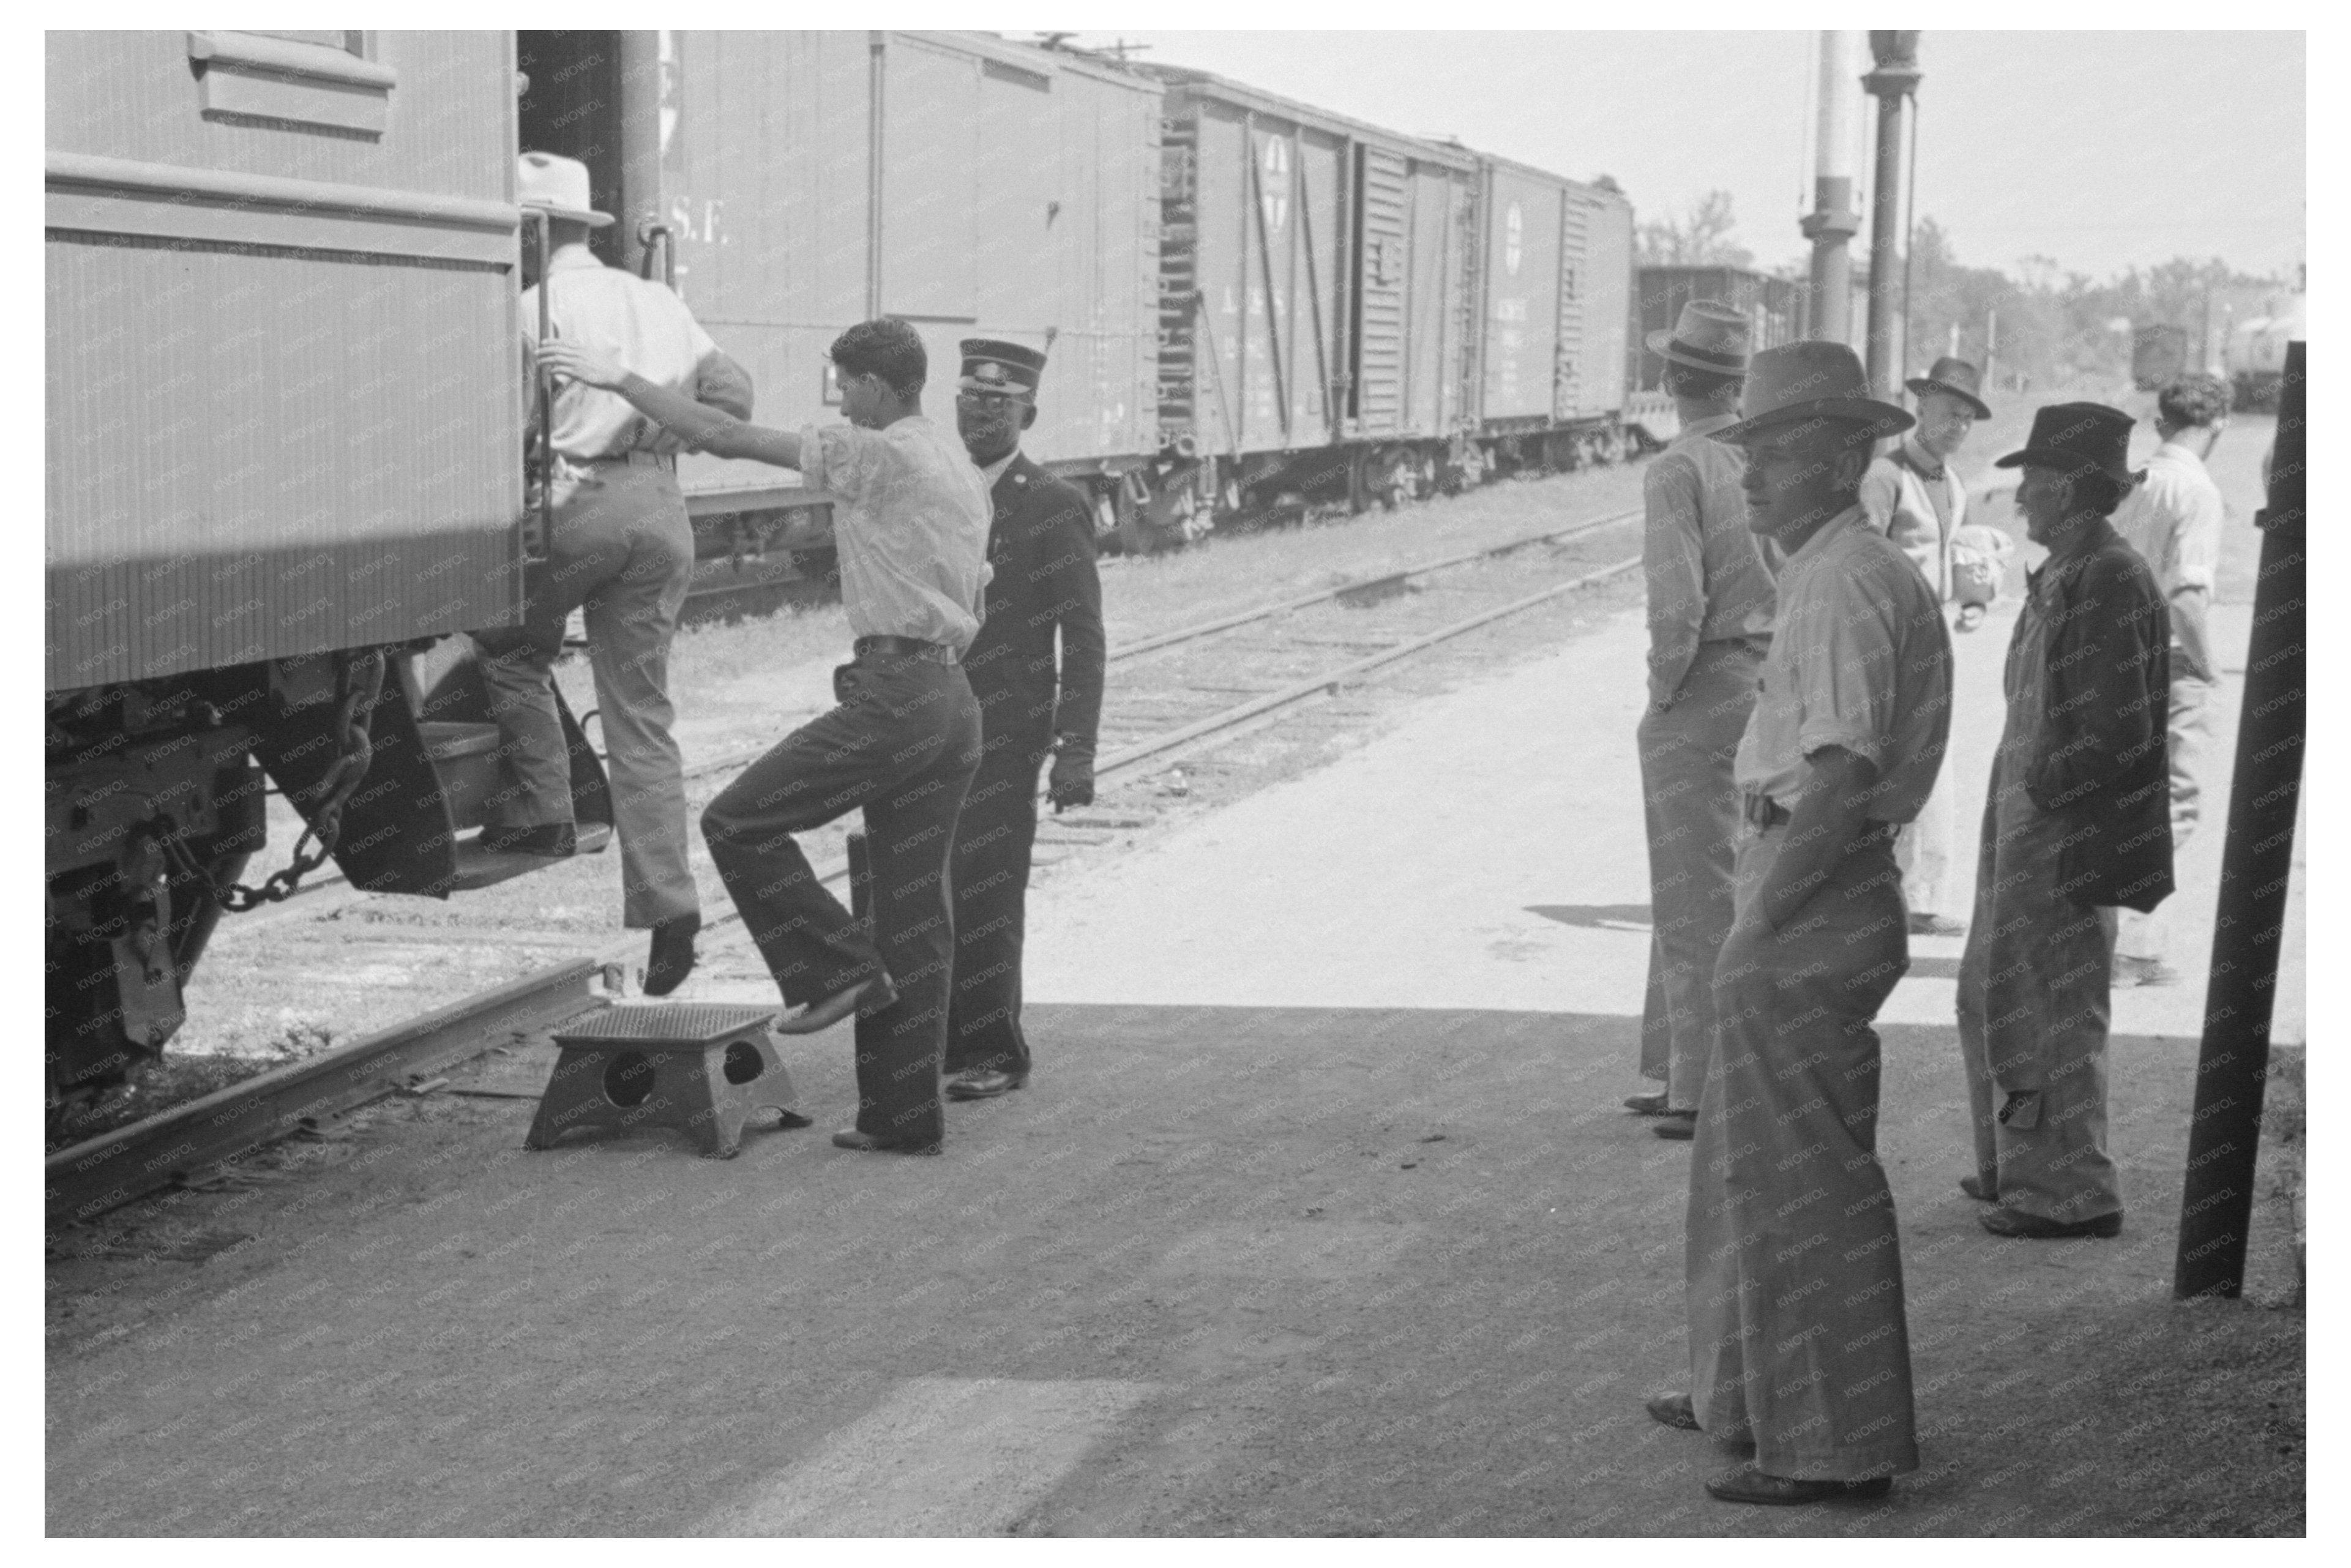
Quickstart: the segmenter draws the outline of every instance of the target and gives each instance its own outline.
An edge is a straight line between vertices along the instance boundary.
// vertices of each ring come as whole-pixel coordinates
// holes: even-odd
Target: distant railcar
[[[1532,452],[1562,467],[1583,458],[1614,458],[1621,449],[1625,323],[1631,288],[1631,206],[1618,193],[1480,152],[1482,213],[1480,265],[1482,336],[1477,429],[1506,464]]]
[[[2225,348],[2225,362],[2236,408],[2253,411],[2273,411],[2277,408],[2287,343],[2306,339],[2306,294],[2297,293],[2280,302],[2267,314],[2256,316],[2235,325]]]

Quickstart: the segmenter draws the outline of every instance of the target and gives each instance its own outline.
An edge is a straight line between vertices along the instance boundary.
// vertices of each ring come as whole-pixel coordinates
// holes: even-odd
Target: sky
[[[1927,32],[1920,41],[1916,210],[1946,228],[1962,264],[2007,268],[2035,254],[2098,279],[2179,256],[2221,257],[2243,272],[2288,274],[2305,258],[2305,40],[2300,32]],[[1712,188],[1733,193],[1740,242],[1767,265],[1806,254],[1796,218],[1812,204],[1812,99],[1818,37],[1813,32],[1121,32],[1081,33],[1078,43],[1144,42],[1151,61],[1196,67],[1411,134],[1442,135],[1576,178],[1613,174],[1644,216],[1681,213]]]

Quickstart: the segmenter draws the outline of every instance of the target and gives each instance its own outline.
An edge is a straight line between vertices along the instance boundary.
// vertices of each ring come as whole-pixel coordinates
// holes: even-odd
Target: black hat
[[[973,339],[958,343],[963,359],[959,390],[1007,392],[1037,391],[1047,356],[1041,351],[1007,341]]]
[[[1977,367],[1960,359],[1946,356],[1938,359],[1925,376],[1909,380],[1905,383],[1909,391],[1923,397],[1928,392],[1939,391],[1957,396],[1970,407],[1978,419],[1991,419],[1991,412],[1980,397],[1980,373]]]
[[[1996,467],[2038,466],[2070,475],[2095,470],[2127,488],[2144,476],[2128,470],[2127,455],[2134,417],[2121,410],[2093,402],[2071,402],[2044,406],[2037,411],[2025,447],[1996,460]]]

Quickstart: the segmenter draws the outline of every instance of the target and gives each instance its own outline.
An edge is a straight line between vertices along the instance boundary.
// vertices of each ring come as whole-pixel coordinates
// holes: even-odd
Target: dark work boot
[[[644,994],[656,997],[668,995],[685,980],[696,963],[695,942],[701,922],[696,912],[657,922],[653,925],[643,988]]]

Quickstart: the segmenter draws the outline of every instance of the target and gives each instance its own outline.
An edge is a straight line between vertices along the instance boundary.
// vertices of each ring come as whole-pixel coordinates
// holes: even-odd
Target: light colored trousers
[[[1909,913],[1950,916],[1951,873],[1956,830],[1955,770],[1947,758],[1917,819],[1902,827],[1895,844],[1895,858],[1901,874],[1904,900]]]
[[[1774,934],[1749,911],[1786,837],[1786,823],[1741,839],[1735,884],[1740,917],[1719,958],[1714,983],[1719,1026],[1695,1129],[1687,1225],[1687,1293],[1692,1400],[1701,1428],[1722,1440],[1752,1440],[1759,1469],[1776,1477],[1853,1480],[1916,1470],[1917,1459],[1899,1241],[1891,1193],[1875,1152],[1880,1047],[1872,1021],[1908,965],[1905,912],[1887,830],[1852,847],[1823,887]]]
[[[2219,685],[2193,679],[2178,679],[2170,684],[2167,737],[2170,789],[2170,812],[2175,858],[2193,837],[2200,821],[2203,785],[2213,741],[2214,699]],[[2117,956],[2159,960],[2168,956],[2168,915],[2177,900],[2177,894],[2150,914],[2121,910],[2115,948]]]
[[[496,810],[496,827],[563,823],[572,821],[569,762],[553,695],[552,673],[570,611],[583,611],[622,859],[624,925],[640,929],[699,909],[687,859],[688,831],[681,753],[671,733],[674,712],[666,690],[668,649],[691,581],[695,542],[674,473],[655,465],[601,464],[558,466],[549,559],[528,570],[523,625],[475,633],[491,713],[499,726],[512,787]]]
[[[1696,1109],[1716,1024],[1712,984],[1716,958],[1733,922],[1733,867],[1740,815],[1733,768],[1737,749],[1756,697],[1755,683],[1764,654],[1744,640],[1702,643],[1673,706],[1663,714],[1645,713],[1636,730],[1647,837],[1653,934],[1642,1032],[1640,1070],[1645,1078],[1666,1082],[1669,1109]]]
[[[2005,744],[1993,773],[1980,842],[1976,904],[1958,977],[1958,1023],[1972,1114],[1977,1179],[2002,1206],[2041,1218],[2069,1222],[2091,1219],[2123,1208],[2116,1171],[2106,1152],[2106,1052],[2116,911],[2076,904],[2061,892],[2060,843],[2071,829],[2064,818],[2042,812],[2012,779]],[[2011,1090],[2035,1090],[2036,1103],[2004,1124],[1997,1118]]]

